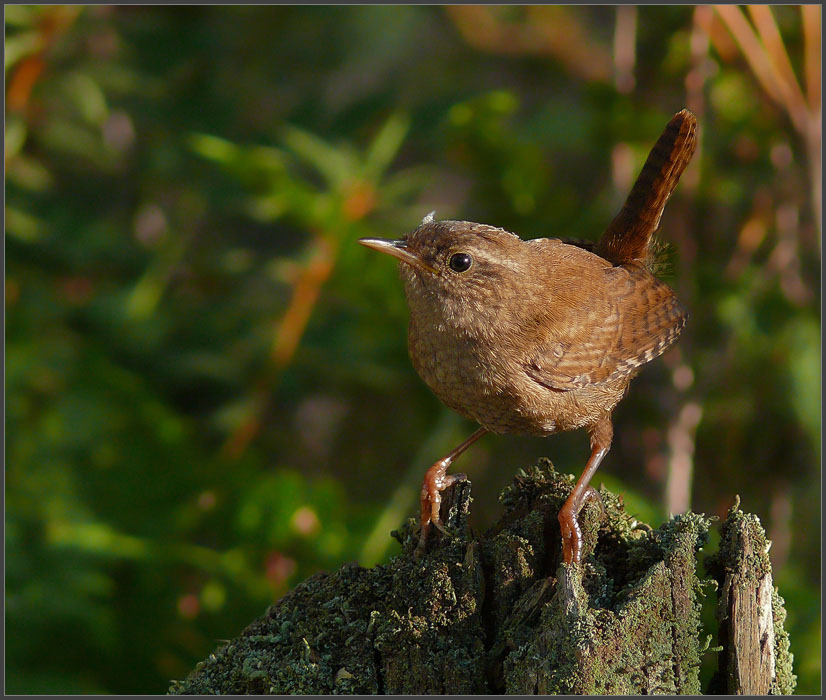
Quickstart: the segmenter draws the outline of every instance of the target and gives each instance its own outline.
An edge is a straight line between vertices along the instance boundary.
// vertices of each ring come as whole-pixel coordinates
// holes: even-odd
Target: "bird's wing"
[[[658,356],[673,343],[684,327],[687,317],[670,288],[652,276],[639,265],[633,265],[604,268],[605,282],[604,293],[584,297],[579,306],[565,305],[568,313],[553,324],[553,330],[543,342],[531,349],[525,361],[525,372],[535,381],[551,389],[565,391],[616,379],[631,374],[635,369]]]

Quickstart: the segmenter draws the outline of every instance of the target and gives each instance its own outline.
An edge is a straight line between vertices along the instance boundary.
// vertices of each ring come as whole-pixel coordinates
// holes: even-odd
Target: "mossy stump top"
[[[237,637],[200,662],[190,676],[169,688],[173,694],[699,694],[701,655],[711,653],[700,615],[703,583],[696,572],[697,552],[706,542],[710,519],[694,513],[675,516],[655,531],[626,514],[620,498],[602,489],[602,503],[590,501],[579,516],[584,538],[582,564],[562,564],[557,514],[573,485],[572,477],[556,473],[549,461],[543,460],[528,473],[521,472],[501,496],[505,511],[499,521],[481,537],[469,531],[470,482],[461,483],[445,493],[441,514],[452,536],[436,536],[425,556],[415,558],[414,520],[395,534],[403,550],[387,564],[368,569],[348,564],[331,574],[316,574],[297,586]],[[791,692],[794,686],[787,636],[782,630],[782,601],[775,593],[773,622],[773,692]],[[725,688],[731,664],[722,661],[715,689]],[[724,571],[733,554],[720,552],[717,571]]]

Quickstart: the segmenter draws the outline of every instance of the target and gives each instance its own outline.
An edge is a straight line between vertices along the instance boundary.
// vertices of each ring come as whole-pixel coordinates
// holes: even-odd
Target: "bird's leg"
[[[582,536],[577,519],[580,510],[585,501],[599,494],[589,486],[589,482],[610,448],[613,435],[613,429],[609,413],[589,428],[591,450],[591,455],[582,473],[570,495],[560,510],[558,517],[562,533],[563,547],[563,558],[566,563],[579,563],[581,554]]]
[[[423,552],[431,524],[441,531],[445,532],[440,517],[441,492],[454,483],[466,480],[467,476],[463,474],[446,475],[446,472],[454,460],[488,431],[484,427],[480,427],[471,436],[442,459],[433,464],[427,471],[423,481],[421,493],[421,524],[420,539],[416,551]]]

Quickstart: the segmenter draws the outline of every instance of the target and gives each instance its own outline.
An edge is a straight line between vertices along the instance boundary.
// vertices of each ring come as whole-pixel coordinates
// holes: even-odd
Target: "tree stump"
[[[720,550],[706,565],[719,585],[720,594],[717,612],[718,634],[722,648],[718,672],[712,683],[712,689],[719,693],[753,695],[792,694],[795,684],[788,636],[783,627],[786,615],[784,603],[773,586],[771,565],[768,553],[771,546],[757,516],[740,511],[738,497],[723,526]]]
[[[331,574],[316,574],[297,586],[238,636],[202,661],[184,681],[172,683],[171,694],[539,694],[700,694],[700,657],[710,651],[700,618],[702,587],[714,582],[702,581],[696,573],[697,552],[706,542],[710,519],[697,513],[675,516],[655,531],[626,514],[620,498],[602,489],[602,502],[590,501],[579,516],[584,538],[582,564],[561,563],[561,537],[556,515],[573,487],[573,477],[556,473],[549,461],[543,460],[528,473],[521,472],[501,496],[505,511],[499,522],[480,538],[468,530],[470,482],[460,483],[444,494],[442,517],[452,535],[434,537],[425,556],[415,559],[415,520],[395,535],[403,551],[386,565],[366,569],[350,564]],[[720,577],[721,605],[727,611],[720,670],[714,680],[717,688],[769,688],[763,692],[789,693],[795,687],[781,601],[772,587],[764,539],[756,517],[738,514],[746,529],[725,522],[723,548],[713,562]],[[762,681],[729,683],[729,679],[773,672],[769,686]],[[756,615],[755,632],[739,633]],[[754,639],[759,642],[760,656],[753,657]]]

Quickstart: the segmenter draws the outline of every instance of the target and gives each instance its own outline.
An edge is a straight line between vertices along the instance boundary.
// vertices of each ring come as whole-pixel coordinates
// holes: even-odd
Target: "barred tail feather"
[[[609,226],[599,243],[596,252],[602,257],[616,264],[648,261],[652,236],[657,229],[665,206],[695,150],[697,121],[691,112],[684,109],[673,117],[652,149],[622,209]]]

